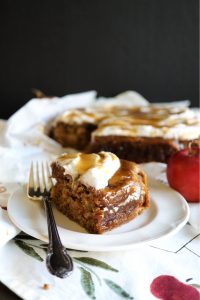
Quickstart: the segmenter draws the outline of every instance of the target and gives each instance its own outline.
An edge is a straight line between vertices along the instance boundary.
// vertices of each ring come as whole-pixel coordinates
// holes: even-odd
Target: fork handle
[[[47,217],[48,230],[49,240],[49,248],[54,252],[58,252],[59,249],[63,249],[63,247],[60,239],[55,221],[53,214],[52,207],[51,203],[50,196],[44,196],[43,199],[44,204]]]
[[[49,195],[45,195],[47,196],[43,196],[43,200],[46,212],[47,217],[48,231],[49,239],[49,243],[47,251],[46,263],[47,267],[52,274],[58,276],[56,277],[64,278],[69,275],[70,275],[73,270],[73,263],[72,259],[69,254],[68,254],[66,249],[62,244],[60,239],[55,221],[53,214],[50,197]]]

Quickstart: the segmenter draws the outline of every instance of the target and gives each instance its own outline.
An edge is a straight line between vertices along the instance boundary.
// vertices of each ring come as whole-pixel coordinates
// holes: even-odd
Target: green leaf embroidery
[[[119,272],[118,270],[112,267],[106,263],[102,261],[92,258],[88,257],[77,257],[75,258],[74,256],[74,260],[77,260],[82,262],[86,264],[92,265],[93,266],[102,268],[108,270],[115,272]]]
[[[95,294],[95,288],[94,283],[92,279],[91,273],[84,269],[85,268],[80,267],[81,273],[81,284],[86,294],[92,299],[96,299]]]
[[[36,238],[25,234],[18,234],[14,239],[30,240],[38,240]]]
[[[95,276],[101,286],[101,281],[100,277],[95,273],[97,272],[94,272],[91,268],[87,266],[83,263],[81,261],[77,261],[74,257],[73,259],[76,263],[80,265],[89,272]]]
[[[69,248],[64,248],[68,251],[72,251],[79,252],[84,252],[84,253],[89,251],[77,250]],[[48,248],[48,244],[47,243],[44,243],[40,244],[41,247]]]
[[[44,248],[48,248],[48,244],[42,244],[44,243],[40,244],[40,247]]]
[[[188,284],[191,286],[195,288],[200,289],[200,284],[194,284],[196,283],[192,284]]]
[[[194,279],[192,278],[188,278],[187,280],[186,278],[186,282],[188,282]]]
[[[129,299],[135,299],[131,296],[123,289],[118,285],[112,281],[108,279],[104,279],[104,280],[108,287],[114,291],[115,293],[124,298]]]
[[[89,251],[82,250],[78,250],[70,248],[66,248],[67,251],[71,251],[78,252],[87,253]]]
[[[19,240],[15,240],[15,244],[27,254],[30,256],[35,258],[36,259],[40,261],[43,261],[43,259],[33,248],[28,245],[23,241]]]
[[[42,249],[45,253],[46,255],[47,253],[48,248],[42,247]]]

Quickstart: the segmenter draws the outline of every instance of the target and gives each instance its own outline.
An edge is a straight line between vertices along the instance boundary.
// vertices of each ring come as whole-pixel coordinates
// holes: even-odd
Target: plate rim
[[[168,186],[167,186],[159,181],[149,177],[149,182],[153,181],[156,185],[163,186],[167,187],[167,189],[171,190],[177,198],[179,198],[180,203],[184,204],[185,211],[185,215],[184,219],[180,221],[177,226],[174,227],[166,233],[162,234],[160,232],[158,237],[150,237],[146,239],[129,243],[111,246],[112,245],[100,245],[96,246],[84,244],[80,244],[74,243],[69,241],[67,246],[64,242],[66,247],[71,249],[78,250],[88,251],[101,252],[120,251],[125,250],[130,250],[138,246],[151,243],[151,242],[166,238],[175,234],[186,224],[189,219],[190,213],[189,205],[182,195],[177,192]],[[32,236],[45,242],[48,242],[48,238],[44,236],[40,233],[31,227],[27,228],[23,227],[23,225],[16,221],[11,212],[11,200],[17,193],[22,192],[24,193],[24,188],[21,186],[11,194],[8,200],[7,210],[9,217],[14,224],[21,230]],[[86,239],[90,234],[94,237],[103,237],[103,235],[87,233],[75,232],[75,235],[79,234],[81,235],[85,235]],[[128,232],[122,232],[120,233],[116,233],[113,235],[104,235],[104,237],[115,236],[122,237],[122,240],[124,235],[130,233]],[[72,231],[62,227],[58,225],[58,230],[62,238],[63,231],[73,232]],[[130,232],[132,232],[139,230],[135,229]],[[148,226],[148,224],[143,226],[144,227]]]

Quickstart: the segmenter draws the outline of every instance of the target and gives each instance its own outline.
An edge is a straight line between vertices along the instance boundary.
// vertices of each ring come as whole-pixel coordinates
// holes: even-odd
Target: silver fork
[[[65,247],[63,247],[60,239],[55,221],[52,210],[51,202],[50,197],[50,190],[53,185],[52,179],[51,178],[48,164],[46,162],[46,166],[42,163],[40,168],[37,162],[35,167],[32,162],[30,169],[28,186],[27,187],[27,194],[30,199],[37,200],[43,200],[47,217],[48,230],[49,242],[47,251],[46,264],[48,269],[50,273],[58,277],[63,278],[67,277],[73,270],[73,263],[71,258],[68,254]]]

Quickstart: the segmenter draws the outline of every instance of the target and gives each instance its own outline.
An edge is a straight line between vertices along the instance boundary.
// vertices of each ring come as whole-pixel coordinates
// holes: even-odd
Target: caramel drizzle
[[[133,182],[134,180],[136,186],[138,185],[138,181],[140,181],[138,175],[142,176],[142,172],[137,164],[136,164],[132,162],[121,160],[121,164],[119,168],[108,181],[108,186],[104,188],[110,190],[114,191],[116,189],[117,192],[119,185],[126,185],[126,186],[130,184],[133,186]],[[73,159],[78,157],[80,158],[77,165],[76,166],[78,172],[80,176],[84,173],[89,169],[95,167],[101,166],[105,158],[105,154],[101,152],[97,154],[94,153],[90,154],[79,153],[71,154],[65,154],[61,156],[58,158],[58,162],[62,165],[69,162],[70,159]],[[115,156],[113,154],[113,160]]]
[[[168,127],[169,128],[176,126],[174,125],[183,124],[188,126],[192,125],[196,125],[199,124],[198,120],[194,119],[195,120],[186,120],[185,118],[181,119],[171,120],[167,123],[168,122],[161,124],[158,120],[154,119],[137,119],[135,118],[133,119],[129,117],[130,118],[123,118],[109,119],[104,122],[99,124],[99,126],[97,130],[100,129],[110,126],[115,126],[119,127],[123,129],[129,129],[133,126],[138,125],[149,125],[158,128]]]
[[[60,162],[62,166],[66,164],[70,161],[68,160],[72,160],[78,157],[79,157],[79,160],[76,166],[77,171],[79,174],[80,175],[84,174],[88,169],[95,167],[101,166],[105,158],[105,157],[104,153],[100,153],[96,154],[94,153],[90,154],[78,153],[79,154],[76,153],[72,154],[67,154],[63,155],[58,158],[58,162]]]
[[[191,125],[195,125],[199,123],[198,117],[188,118],[180,115],[188,110],[184,107],[178,107],[174,108],[164,107],[148,106],[136,107],[132,107],[112,106],[97,107],[90,109],[83,109],[72,111],[67,117],[72,121],[76,117],[82,114],[91,118],[93,118],[94,122],[99,123],[99,128],[103,128],[109,126],[119,126],[125,128],[136,125],[149,125],[160,128],[163,127],[172,127],[179,124],[183,124],[187,126]],[[170,120],[169,117],[174,115],[178,117],[176,119]]]
[[[109,180],[109,185],[112,185],[119,184],[120,180],[121,182],[124,181],[129,182],[131,179],[131,183],[132,181],[134,176],[136,177],[139,172],[139,167],[135,163],[126,161],[121,161],[121,165],[120,167],[115,173]]]

